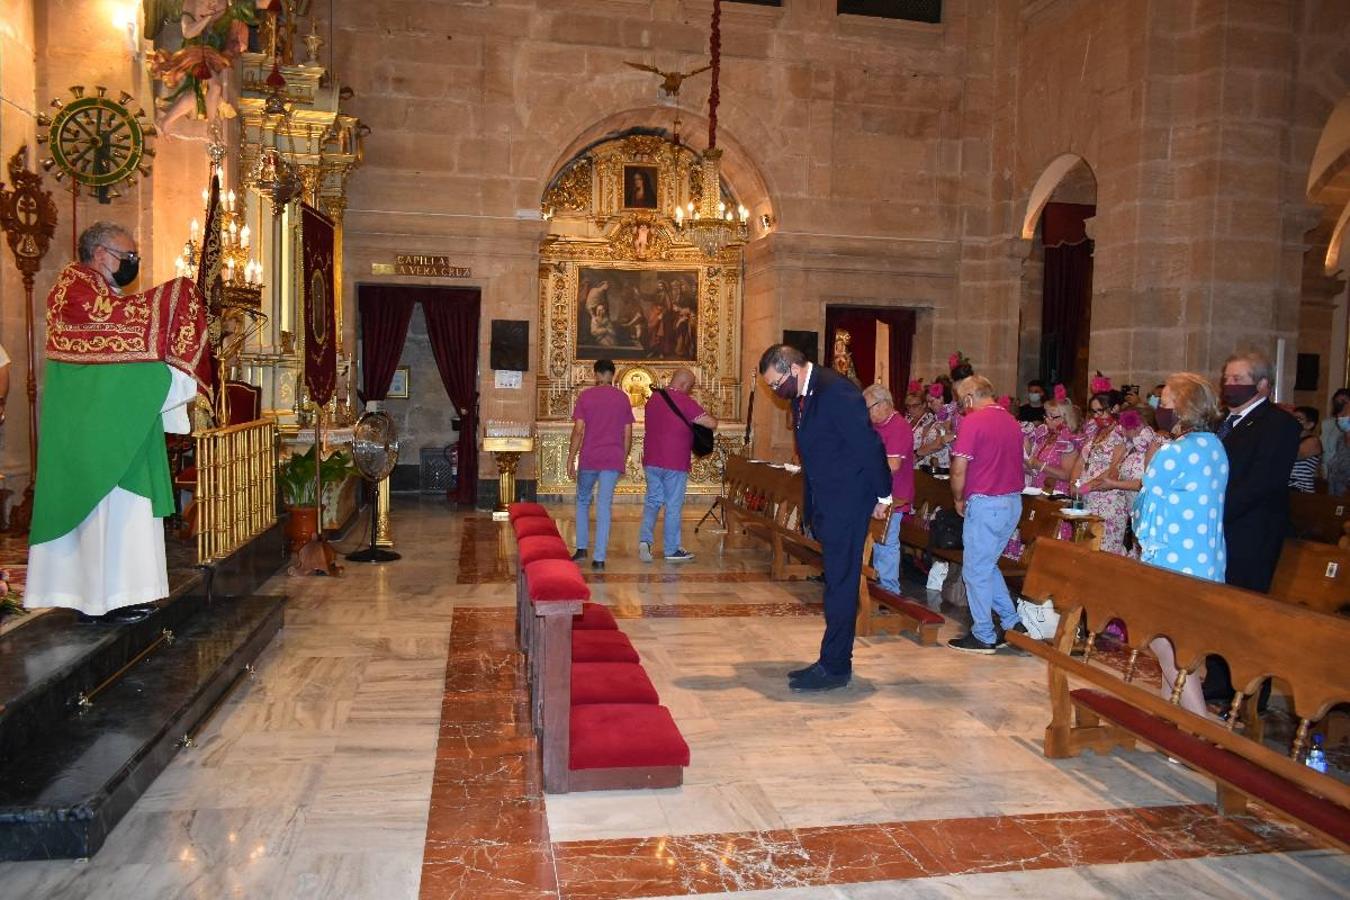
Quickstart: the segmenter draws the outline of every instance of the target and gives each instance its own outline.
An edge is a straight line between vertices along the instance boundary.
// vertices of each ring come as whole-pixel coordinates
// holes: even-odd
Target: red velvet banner
[[[333,267],[335,236],[333,221],[303,202],[301,207],[305,355],[304,374],[311,401],[323,405],[333,396],[336,383],[336,327]]]

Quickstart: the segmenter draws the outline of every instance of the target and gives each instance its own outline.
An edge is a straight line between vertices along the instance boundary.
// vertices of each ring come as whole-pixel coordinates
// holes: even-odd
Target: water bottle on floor
[[[1314,733],[1311,740],[1311,747],[1308,752],[1305,763],[1307,767],[1325,774],[1327,770],[1327,765],[1323,743],[1323,735]]]

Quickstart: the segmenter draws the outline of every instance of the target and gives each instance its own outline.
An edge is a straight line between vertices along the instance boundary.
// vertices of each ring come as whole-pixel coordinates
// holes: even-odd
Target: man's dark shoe
[[[579,548],[571,556],[572,561],[578,561],[585,560],[589,554],[586,548]]]
[[[812,663],[810,665],[787,672],[789,680],[795,680],[807,674],[816,669],[819,664],[817,663]]]
[[[592,571],[604,571],[605,567],[605,562],[601,560],[594,560],[591,565]]]
[[[963,637],[947,641],[947,646],[951,649],[964,652],[987,655],[991,655],[997,652],[997,646],[980,640],[973,633],[969,633]]]
[[[1006,630],[999,625],[995,624],[996,634],[995,649],[1001,649],[1009,645],[1006,639]],[[1026,628],[1020,621],[1010,630],[1025,635],[1028,633]]]
[[[790,681],[790,689],[795,692],[815,692],[833,690],[847,686],[851,679],[851,673],[834,674],[829,672],[820,664],[816,664],[804,674],[797,678]]]

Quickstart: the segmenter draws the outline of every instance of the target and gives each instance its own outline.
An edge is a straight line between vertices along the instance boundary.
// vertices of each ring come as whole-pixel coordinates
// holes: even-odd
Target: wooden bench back
[[[1268,675],[1287,683],[1296,715],[1313,721],[1322,718],[1334,703],[1350,701],[1350,667],[1344,661],[1345,648],[1350,646],[1350,619],[1323,615],[1252,592],[1179,574],[1109,553],[1095,552],[1065,541],[1044,541],[1035,552],[1021,593],[1040,602],[1051,598],[1062,615],[1059,639],[1067,629],[1076,628],[1081,609],[1090,632],[1100,633],[1113,618],[1126,623],[1131,648],[1144,649],[1152,638],[1164,635],[1173,642],[1179,666],[1193,671],[1209,653],[1223,656],[1231,669],[1233,685],[1245,694],[1251,694]]]
[[[1350,550],[1340,549],[1336,545],[1292,539],[1285,541],[1269,594],[1272,598],[1286,602],[1298,604],[1322,613],[1335,614],[1343,608],[1350,607]]]
[[[1294,537],[1336,545],[1344,533],[1345,522],[1350,521],[1350,497],[1339,497],[1322,494],[1313,494],[1296,491],[1290,491],[1290,516],[1292,521]]]

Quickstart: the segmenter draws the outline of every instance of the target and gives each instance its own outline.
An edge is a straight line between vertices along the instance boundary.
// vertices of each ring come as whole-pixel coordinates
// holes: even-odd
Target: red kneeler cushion
[[[642,666],[634,663],[604,662],[573,662],[571,673],[571,705],[592,704],[659,704],[659,696]]]
[[[571,600],[589,600],[590,590],[575,564],[568,559],[541,559],[526,565],[525,572],[528,583],[529,600],[537,602]]]
[[[690,751],[666,707],[657,705],[621,704],[595,704],[571,707],[570,716],[570,753],[569,768],[573,770],[604,768],[674,766],[689,766]]]
[[[508,514],[510,521],[514,522],[520,518],[544,516],[542,517],[548,517],[549,515],[545,507],[537,503],[529,502],[519,502],[508,505]]]
[[[583,603],[582,612],[573,617],[573,629],[596,630],[618,630],[617,622],[612,612],[604,605],[591,602]]]
[[[1312,794],[1297,784],[1230,751],[1183,731],[1174,724],[1130,705],[1127,701],[1098,690],[1080,688],[1069,692],[1075,702],[1138,735],[1168,754],[1193,764],[1261,803],[1305,823],[1344,844],[1350,843],[1350,812],[1332,801]]]
[[[556,526],[550,518],[537,516],[517,519],[512,524],[517,539],[538,535],[545,535],[559,537],[560,535]]]
[[[543,559],[562,560],[570,560],[571,555],[564,541],[559,537],[551,535],[535,535],[522,538],[518,541],[518,552],[521,566],[528,566],[532,563]]]
[[[574,630],[572,634],[572,662],[618,662],[639,663],[639,656],[625,633],[617,630]]]

